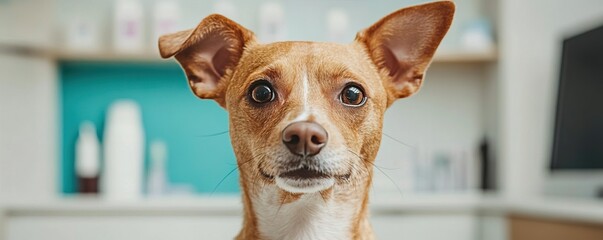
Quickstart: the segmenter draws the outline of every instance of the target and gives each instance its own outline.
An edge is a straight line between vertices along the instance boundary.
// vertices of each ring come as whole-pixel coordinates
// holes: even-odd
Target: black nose
[[[328,138],[326,130],[321,125],[311,122],[304,121],[300,122],[294,122],[287,126],[283,131],[282,138],[283,142],[293,154],[304,156],[312,156],[318,154],[322,148],[326,145]]]

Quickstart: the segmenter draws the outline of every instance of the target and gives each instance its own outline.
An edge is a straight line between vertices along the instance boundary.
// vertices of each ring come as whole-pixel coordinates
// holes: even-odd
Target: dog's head
[[[351,190],[365,189],[370,183],[373,162],[380,145],[383,113],[396,99],[408,97],[418,91],[437,47],[450,26],[454,11],[454,3],[446,1],[421,5],[398,10],[357,34],[356,40],[347,45],[328,43],[302,42],[281,42],[262,44],[256,42],[253,32],[220,15],[207,16],[195,29],[162,36],[159,41],[160,52],[163,58],[175,56],[185,72],[192,91],[200,98],[213,99],[229,112],[231,137],[238,163],[243,187],[249,191],[257,191],[268,185],[274,185],[289,193],[321,192],[334,187]]]

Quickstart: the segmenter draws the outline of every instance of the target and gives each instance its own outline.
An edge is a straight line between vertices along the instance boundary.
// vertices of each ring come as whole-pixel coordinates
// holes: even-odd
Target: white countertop
[[[589,200],[563,199],[529,199],[531,200],[519,201],[508,201],[505,203],[503,208],[506,213],[528,216],[566,220],[587,222],[603,224],[603,201]]]
[[[7,215],[15,215],[19,216],[26,215],[84,215],[88,214],[99,215],[187,215],[210,214],[232,214],[239,215],[242,210],[242,205],[240,197],[236,195],[229,196],[213,196],[174,198],[151,198],[132,201],[108,201],[101,198],[86,196],[78,196],[59,198],[51,200],[34,202],[33,201],[19,202],[10,202],[5,204],[4,208]]]
[[[374,215],[410,214],[466,213],[502,214],[508,214],[598,223],[603,224],[603,201],[566,199],[535,199],[505,200],[492,195],[463,194],[459,195],[423,195],[402,197],[398,196],[384,197],[386,196],[374,197],[369,206]],[[237,195],[228,195],[226,196],[206,196],[182,198],[170,198],[148,199],[130,202],[110,202],[98,198],[82,197],[66,197],[49,201],[5,203],[3,208],[6,216],[42,216],[65,215],[183,215],[191,216],[200,215],[240,215],[242,211],[241,198]]]

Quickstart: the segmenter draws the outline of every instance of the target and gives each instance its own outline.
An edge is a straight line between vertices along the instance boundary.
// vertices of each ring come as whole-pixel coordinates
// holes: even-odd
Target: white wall
[[[380,150],[375,164],[382,170],[375,169],[373,185],[376,195],[386,192],[397,192],[396,186],[381,171],[385,172],[402,190],[405,194],[414,191],[410,185],[416,185],[409,176],[415,175],[417,160],[417,154],[434,154],[447,151],[467,151],[473,153],[477,152],[478,145],[486,133],[486,117],[485,111],[488,105],[488,70],[483,64],[443,63],[434,63],[427,72],[425,82],[420,91],[415,95],[407,99],[397,100],[385,113],[383,132],[405,143],[405,145],[393,140],[387,136],[383,136]],[[470,160],[478,163],[475,157]]]
[[[53,33],[54,29],[54,21],[50,21],[54,15],[53,9],[55,5],[54,0],[4,0],[0,2],[0,44],[6,44],[12,46],[25,47],[46,48],[51,47],[53,43],[50,37]]]
[[[599,0],[529,0],[505,0],[500,2],[500,68],[501,78],[499,89],[501,108],[500,130],[501,138],[501,152],[503,168],[502,177],[505,195],[512,198],[520,198],[540,195],[547,177],[553,131],[555,102],[560,61],[561,39],[586,24],[603,24],[603,2]]]

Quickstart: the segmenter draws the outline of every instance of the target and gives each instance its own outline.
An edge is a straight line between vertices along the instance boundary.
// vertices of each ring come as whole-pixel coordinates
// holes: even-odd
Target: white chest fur
[[[254,208],[258,221],[258,226],[261,236],[267,239],[273,239],[318,240],[350,239],[350,230],[354,207],[350,207],[350,203],[340,203],[331,198],[325,201],[318,193],[304,194],[300,198],[293,202],[281,205],[277,188],[271,189],[264,191],[254,203]]]

